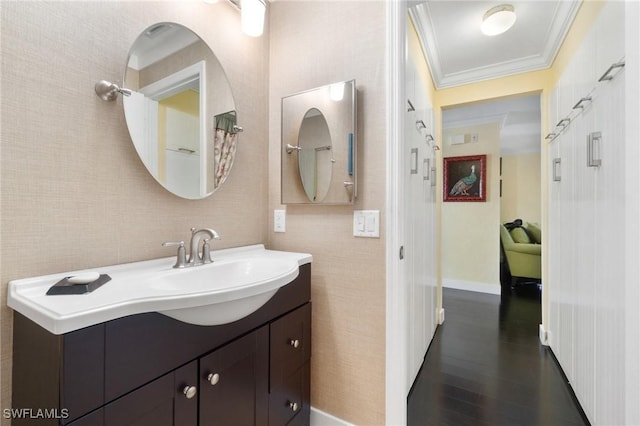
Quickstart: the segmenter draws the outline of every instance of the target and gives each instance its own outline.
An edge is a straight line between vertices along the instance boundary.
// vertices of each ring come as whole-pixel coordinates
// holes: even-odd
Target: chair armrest
[[[505,250],[509,250],[514,252],[526,254],[536,255],[541,256],[541,245],[537,244],[527,243],[518,243],[516,244],[511,244],[507,249],[505,246]]]

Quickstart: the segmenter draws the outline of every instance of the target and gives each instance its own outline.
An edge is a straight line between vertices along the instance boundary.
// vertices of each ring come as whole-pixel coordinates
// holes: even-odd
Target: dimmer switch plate
[[[359,211],[355,210],[353,218],[353,235],[355,236],[362,237],[379,238],[380,216],[379,210],[363,210]]]
[[[285,232],[286,230],[286,210],[274,210],[274,232]]]

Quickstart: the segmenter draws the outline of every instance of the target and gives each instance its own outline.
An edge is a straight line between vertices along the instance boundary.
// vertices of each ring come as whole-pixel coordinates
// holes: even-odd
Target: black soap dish
[[[50,287],[46,294],[49,295],[60,295],[81,294],[90,293],[112,279],[108,274],[100,274],[98,278],[93,281],[85,283],[76,283],[68,281],[71,277],[65,277]]]

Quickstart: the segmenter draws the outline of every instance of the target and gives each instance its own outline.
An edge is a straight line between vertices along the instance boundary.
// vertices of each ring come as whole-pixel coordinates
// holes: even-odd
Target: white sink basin
[[[182,269],[172,269],[175,257],[103,267],[11,281],[9,282],[7,305],[56,335],[130,315],[151,312],[156,312],[190,324],[205,325],[216,325],[236,321],[252,313],[263,305],[283,286],[293,281],[299,273],[299,266],[311,262],[313,258],[308,254],[267,250],[261,245],[213,251],[214,263]],[[77,295],[46,295],[47,290],[61,278],[90,272],[108,274],[112,280],[90,293]]]
[[[163,294],[175,294],[184,297],[200,296],[206,298],[210,303],[197,306],[190,306],[178,309],[159,310],[158,312],[186,323],[201,325],[217,325],[236,321],[254,312],[267,302],[277,291],[282,286],[296,278],[298,274],[298,263],[290,259],[270,259],[262,257],[250,257],[216,261],[211,264],[177,270],[165,271],[150,280],[145,284]]]

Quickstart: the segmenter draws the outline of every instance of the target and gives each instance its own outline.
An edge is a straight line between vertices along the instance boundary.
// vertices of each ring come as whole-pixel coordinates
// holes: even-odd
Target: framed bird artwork
[[[486,202],[486,155],[473,155],[471,156],[449,157],[443,159],[444,182],[443,197],[445,202],[473,201]]]

